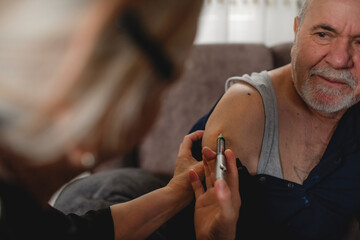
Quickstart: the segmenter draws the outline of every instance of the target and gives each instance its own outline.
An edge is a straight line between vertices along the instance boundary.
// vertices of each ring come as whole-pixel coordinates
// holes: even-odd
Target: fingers
[[[222,214],[225,219],[231,221],[234,215],[234,209],[231,194],[232,196],[232,194],[227,184],[224,179],[218,179],[215,183],[215,188],[216,196],[218,200],[218,203],[222,211]]]
[[[204,160],[205,158],[207,161],[214,160],[216,157],[216,152],[212,150],[208,147],[203,147],[202,152]]]
[[[233,153],[230,149],[227,149],[225,152],[226,159],[227,163],[227,184],[228,184],[231,191],[231,192],[235,192],[238,191],[239,187],[238,172],[236,164],[236,159]]]
[[[198,131],[194,132],[185,136],[180,146],[179,153],[180,154],[191,154],[191,149],[193,142],[200,140],[202,138],[204,131]]]
[[[209,188],[214,186],[215,178],[215,166],[216,160],[215,162],[216,154],[214,151],[207,147],[204,147],[202,151],[203,157],[204,166],[205,170],[206,183],[206,187]]]
[[[189,171],[189,176],[192,187],[195,194],[195,198],[198,199],[204,192],[204,190],[199,178],[196,172],[192,170]]]
[[[174,175],[175,176],[182,173],[188,174],[188,169],[192,168],[190,167],[197,167],[195,168],[195,169],[200,176],[203,176],[203,171],[198,167],[195,165],[199,162],[193,158],[192,153],[192,145],[194,141],[200,140],[203,135],[203,131],[197,131],[192,133],[185,136],[179,148],[179,151],[177,157],[175,170]]]
[[[205,173],[204,175],[205,168],[203,164],[203,162],[197,162],[196,164],[192,166],[192,171],[196,171],[195,172],[198,176],[200,180],[201,181],[204,177]]]
[[[212,187],[214,182],[211,176],[211,170],[206,159],[204,157],[203,160],[204,166],[205,176],[206,188],[208,189]]]

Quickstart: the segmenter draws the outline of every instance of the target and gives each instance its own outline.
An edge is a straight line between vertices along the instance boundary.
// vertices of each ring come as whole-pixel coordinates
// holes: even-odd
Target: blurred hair
[[[162,78],[154,69],[149,59],[119,26],[117,20],[125,9],[123,2],[127,2],[126,9],[134,9],[150,35],[160,43],[174,66],[174,79],[180,72],[196,31],[196,21],[202,1],[156,0],[152,1],[88,0],[9,0],[1,3],[0,22],[0,141],[3,146],[23,155],[38,163],[58,158],[62,156],[71,143],[82,143],[91,137],[97,147],[110,150],[121,149],[133,124],[139,122],[145,107],[151,107],[151,103],[171,81]]]
[[[299,18],[299,23],[297,31],[299,31],[300,28],[302,24],[309,7],[310,3],[313,0],[302,0],[302,4],[300,9],[299,12],[298,16]]]

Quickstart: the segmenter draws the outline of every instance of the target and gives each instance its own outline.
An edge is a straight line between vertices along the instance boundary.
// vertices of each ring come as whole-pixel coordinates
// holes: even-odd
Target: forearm
[[[190,203],[193,197],[191,192],[174,192],[168,187],[163,187],[163,188],[156,190],[131,201],[111,206],[111,211],[114,223],[115,239],[144,239],[157,229],[168,220]]]
[[[149,193],[131,201],[124,203],[111,206],[112,217],[114,222],[114,234],[116,240],[125,239],[144,239],[157,229],[168,220],[189,204],[192,200],[194,196],[189,177],[190,168],[200,176],[204,175],[203,163],[195,160],[192,155],[191,149],[193,142],[198,141],[203,135],[203,131],[198,131],[184,137],[179,149],[173,178],[170,181],[167,186]]]

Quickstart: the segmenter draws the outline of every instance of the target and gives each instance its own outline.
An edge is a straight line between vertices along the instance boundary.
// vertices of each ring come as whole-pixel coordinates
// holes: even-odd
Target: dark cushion
[[[276,45],[270,48],[271,52],[272,51],[274,66],[274,68],[277,68],[285,65],[289,63],[290,63],[291,59],[291,53],[290,55],[292,45],[294,44],[290,43],[284,43],[282,44]]]
[[[53,206],[66,214],[70,213],[83,214],[90,210],[96,210],[104,208],[114,204],[128,201],[154,190],[163,186],[166,182],[159,178],[141,169],[131,168],[121,168],[123,169],[118,169],[99,172],[83,178],[76,179],[65,186],[60,192]]]

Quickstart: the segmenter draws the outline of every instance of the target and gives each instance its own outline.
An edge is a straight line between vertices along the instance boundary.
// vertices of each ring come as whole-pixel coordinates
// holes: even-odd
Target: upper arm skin
[[[202,145],[209,147],[216,152],[216,141],[219,134],[222,133],[225,139],[226,149],[231,149],[234,153],[236,157],[240,159],[241,163],[246,166],[248,170],[251,174],[255,174],[261,150],[264,128],[264,111],[262,99],[258,91],[249,85],[241,82],[233,85],[224,95],[215,108],[208,120],[203,137]]]

